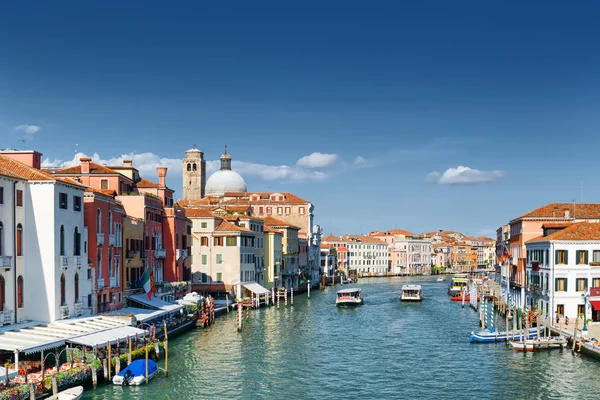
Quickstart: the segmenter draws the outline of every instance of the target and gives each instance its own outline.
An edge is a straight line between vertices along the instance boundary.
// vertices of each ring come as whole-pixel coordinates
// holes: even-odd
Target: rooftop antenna
[[[583,203],[583,180],[584,179],[580,178],[580,183],[581,199],[581,203]]]
[[[25,144],[26,140],[22,137],[17,140],[23,144],[21,146],[22,148],[24,150],[26,149]]]

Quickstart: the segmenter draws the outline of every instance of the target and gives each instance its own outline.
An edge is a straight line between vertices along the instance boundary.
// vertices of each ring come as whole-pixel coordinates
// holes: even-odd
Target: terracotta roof
[[[24,179],[19,175],[11,171],[4,168],[0,167],[0,175],[2,175],[13,178],[20,179]]]
[[[230,222],[224,220],[215,230],[215,232],[220,232],[227,231],[227,232],[231,231],[250,232],[254,232],[250,230],[236,225]]]
[[[9,157],[0,155],[0,171],[7,176],[18,177],[29,180],[56,180],[52,175],[17,161]]]
[[[273,227],[278,226],[282,226],[294,229],[298,229],[299,230],[300,228],[294,225],[278,219],[271,217],[266,217],[264,220],[264,224],[267,226]]]
[[[320,240],[323,242],[338,242],[342,240],[338,237],[332,236],[334,235],[331,235],[324,237]]]
[[[252,209],[251,208],[250,206],[230,205],[224,204],[226,205],[221,206],[217,206],[212,208],[213,211],[217,209],[222,209],[226,211],[233,211],[231,212],[239,211],[246,212]]]
[[[56,180],[59,181],[72,185],[79,186],[77,187],[86,188],[87,190],[87,186],[69,177],[55,177]]]
[[[529,212],[517,218],[513,219],[513,221],[524,218],[555,218],[600,219],[600,204],[596,203],[551,203]],[[568,211],[568,218],[565,214],[565,211]]]
[[[544,229],[560,229],[568,227],[574,223],[571,221],[563,221],[559,222],[547,222],[542,225],[543,230]]]
[[[221,202],[221,198],[217,197],[208,196],[198,200],[180,200],[176,203],[181,207],[187,207],[202,206],[219,204]]]
[[[345,235],[340,238],[342,240],[340,241],[348,242],[359,241],[363,243],[369,243],[382,244],[386,245],[388,244],[377,238],[363,235]]]
[[[413,236],[414,234],[408,231],[401,229],[393,229],[386,232],[392,235],[398,235]]]
[[[220,218],[214,214],[209,210],[204,208],[187,208],[183,211],[185,211],[185,216],[189,218],[200,217],[205,217]]]
[[[553,240],[560,241],[581,241],[583,240],[600,241],[600,223],[580,222],[572,225],[559,231],[553,233],[547,236],[541,236],[528,241],[525,243],[544,242]]]
[[[245,198],[249,199],[250,197],[258,195],[260,198],[260,200],[253,200],[252,203],[262,202],[279,203],[310,203],[308,201],[288,192],[226,192],[223,197],[232,197]],[[275,200],[271,201],[269,197],[273,194],[281,194],[286,199],[279,201]]]
[[[141,188],[158,188],[159,186],[158,184],[143,178],[142,178],[136,183],[136,187]]]
[[[272,229],[267,226],[264,227],[264,232],[266,233],[270,233],[274,234],[283,235],[283,233],[277,230]]]
[[[90,162],[90,174],[118,174],[120,173],[108,167],[92,162]],[[55,171],[56,174],[81,174],[81,165],[77,165],[72,167],[60,170]]]

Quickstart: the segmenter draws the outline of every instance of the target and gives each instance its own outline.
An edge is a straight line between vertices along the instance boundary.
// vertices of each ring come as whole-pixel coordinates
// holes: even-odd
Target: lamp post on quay
[[[587,292],[581,294],[582,299],[584,302],[584,311],[583,315],[584,323],[582,331],[582,336],[586,336],[588,335],[587,322],[586,309],[587,311],[587,304],[590,296],[591,295]]]

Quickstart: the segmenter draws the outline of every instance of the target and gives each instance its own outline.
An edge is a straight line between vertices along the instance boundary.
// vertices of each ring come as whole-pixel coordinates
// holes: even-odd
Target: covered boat
[[[113,377],[113,384],[118,385],[142,385],[146,380],[146,361],[143,359],[139,359],[134,361],[129,365]],[[152,379],[157,370],[157,364],[152,360],[148,360],[148,380]]]
[[[55,395],[52,396],[47,398],[47,400],[77,400],[81,398],[83,393],[83,387],[81,386],[77,386],[60,392]]]
[[[510,340],[520,340],[521,336],[519,331],[515,331],[513,336],[512,332],[498,331],[498,332],[494,329],[485,329],[478,332],[471,332],[470,339],[471,342],[488,342],[486,343],[495,342],[503,342],[507,340],[507,338]],[[524,335],[526,339],[533,339],[537,334],[537,328],[533,328],[529,330],[529,333]]]
[[[401,301],[423,301],[423,295],[421,285],[402,285],[402,292],[400,298]]]
[[[358,288],[350,288],[348,289],[343,289],[337,292],[336,305],[339,306],[357,306],[363,304],[363,299],[361,294],[361,290]]]

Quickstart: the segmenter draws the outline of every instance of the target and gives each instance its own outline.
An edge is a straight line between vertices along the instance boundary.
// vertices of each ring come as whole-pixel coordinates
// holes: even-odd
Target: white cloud
[[[313,152],[312,154],[303,157],[298,160],[296,164],[297,167],[308,168],[314,169],[317,168],[328,168],[342,162],[342,160],[340,156],[336,154],[325,154],[317,152]]]
[[[361,156],[357,156],[354,161],[353,164],[353,165],[358,167],[361,166],[365,166],[366,162],[365,158],[364,158]]]
[[[429,183],[446,184],[452,185],[453,184],[469,184],[489,182],[497,180],[501,178],[505,175],[505,172],[500,170],[486,171],[482,171],[463,166],[459,166],[456,168],[448,168],[442,175],[436,171],[432,172],[425,177],[425,181]]]
[[[25,134],[32,135],[38,132],[41,128],[41,127],[34,125],[20,125],[16,127],[15,126],[14,130],[20,132],[24,132]]]

